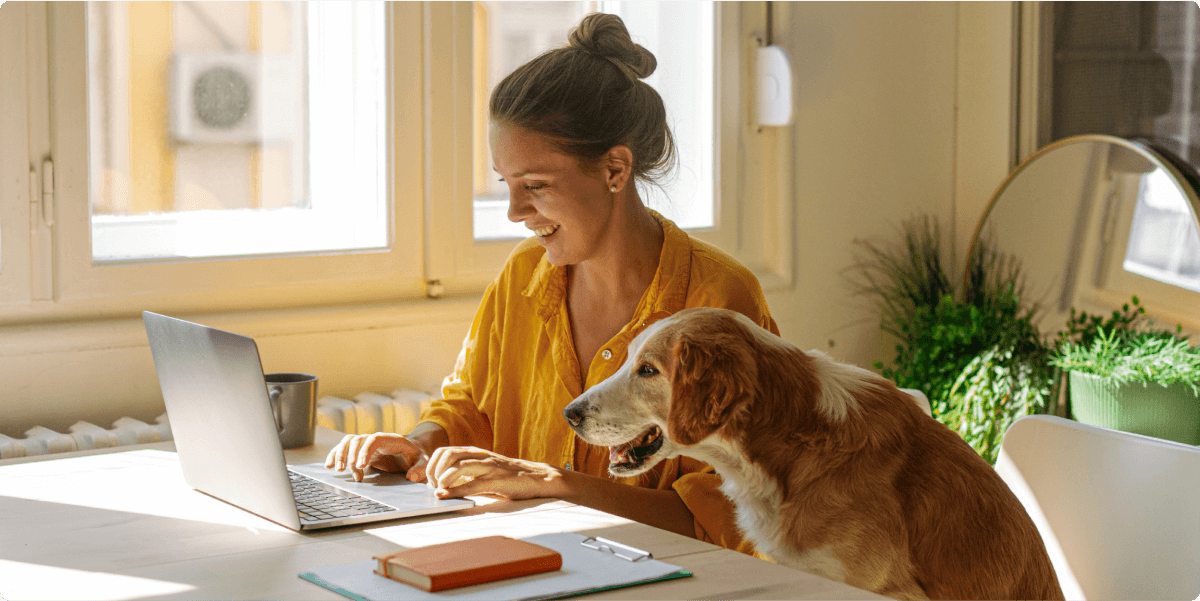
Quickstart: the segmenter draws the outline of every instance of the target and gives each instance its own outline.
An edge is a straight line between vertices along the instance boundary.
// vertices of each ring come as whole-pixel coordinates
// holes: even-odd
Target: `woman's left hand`
[[[563,471],[548,464],[510,458],[490,451],[473,447],[441,447],[434,451],[426,466],[427,483],[438,489],[437,493],[440,498],[458,498],[469,495],[480,495],[512,500],[542,497],[561,497],[567,494]]]

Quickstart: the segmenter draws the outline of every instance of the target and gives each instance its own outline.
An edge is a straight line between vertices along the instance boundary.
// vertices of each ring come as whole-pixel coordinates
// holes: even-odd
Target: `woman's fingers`
[[[425,459],[425,455],[422,449],[402,435],[391,433],[375,433],[364,435],[348,435],[331,450],[326,460],[325,467],[339,471],[350,470],[356,481],[362,481],[368,467],[390,472],[405,472]]]
[[[474,447],[440,447],[431,455],[425,470],[425,475],[429,485],[437,488],[441,488],[440,479],[442,474],[456,463],[468,459],[482,459],[490,456],[490,452]]]
[[[355,435],[346,435],[338,444],[333,447],[327,456],[325,466],[328,469],[336,469],[340,470],[344,469],[346,457],[350,443],[356,438]],[[344,467],[337,467],[340,465]]]

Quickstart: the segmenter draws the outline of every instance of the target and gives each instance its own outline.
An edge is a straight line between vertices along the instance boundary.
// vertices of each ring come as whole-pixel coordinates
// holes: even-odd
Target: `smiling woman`
[[[668,219],[645,207],[637,183],[649,183],[672,168],[674,144],[662,98],[643,79],[656,69],[654,54],[633,42],[620,17],[592,13],[570,34],[568,45],[543,54],[513,71],[492,92],[490,109],[493,164],[509,192],[508,217],[536,234],[518,245],[486,291],[454,370],[443,385],[443,396],[423,414],[423,421],[407,436],[383,434],[348,436],[331,452],[326,465],[363,475],[367,467],[407,472],[410,480],[427,480],[445,496],[486,495],[507,498],[557,497],[750,553],[734,522],[732,507],[718,489],[721,480],[705,464],[678,456],[642,475],[615,482],[609,475],[609,463],[646,450],[596,447],[577,440],[561,413],[571,400],[618,371],[632,339],[656,321],[690,306],[713,306],[734,309],[777,334],[756,277],[727,254],[688,235]]]

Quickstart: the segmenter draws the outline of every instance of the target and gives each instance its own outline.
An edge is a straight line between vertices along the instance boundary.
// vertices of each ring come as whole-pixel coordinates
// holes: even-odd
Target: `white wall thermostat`
[[[785,126],[792,122],[792,77],[790,63],[785,49],[775,45],[768,45],[757,48],[756,69],[756,100],[757,108],[756,115],[758,124],[766,126]]]

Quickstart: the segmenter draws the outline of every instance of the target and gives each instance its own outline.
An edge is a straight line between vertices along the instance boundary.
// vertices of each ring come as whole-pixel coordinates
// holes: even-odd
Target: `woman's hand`
[[[389,433],[375,433],[366,435],[347,435],[329,452],[324,467],[341,471],[349,469],[352,473],[355,480],[361,482],[368,467],[395,473],[405,473],[408,480],[415,482],[424,481],[428,455],[418,444],[399,434]]]
[[[510,500],[544,497],[563,497],[568,491],[564,478],[564,472],[551,465],[506,457],[490,451],[473,447],[443,447],[436,450],[429,459],[426,471],[429,485],[438,489],[438,496],[442,498],[458,498],[469,495],[481,495]]]

